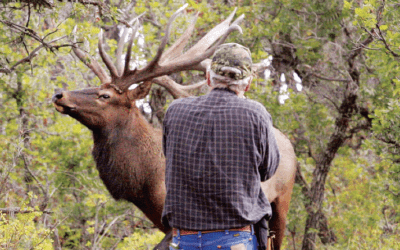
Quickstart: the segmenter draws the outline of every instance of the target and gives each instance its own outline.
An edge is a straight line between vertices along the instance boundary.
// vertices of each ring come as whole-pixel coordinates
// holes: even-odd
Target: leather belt
[[[201,232],[201,234],[219,232],[223,232],[226,230],[219,229],[217,230],[211,230],[201,231],[183,230],[179,230],[179,232],[181,236],[186,235],[200,234],[198,233]],[[227,231],[236,231],[251,232],[251,226],[249,225],[241,228],[230,229]],[[173,229],[173,236],[177,236],[178,234],[178,229],[174,228]]]

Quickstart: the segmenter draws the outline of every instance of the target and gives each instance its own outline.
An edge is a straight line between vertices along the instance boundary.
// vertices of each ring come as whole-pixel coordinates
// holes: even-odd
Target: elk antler
[[[111,81],[111,79],[109,76],[100,64],[94,59],[91,56],[84,52],[76,46],[76,34],[77,26],[75,26],[72,32],[73,38],[73,42],[74,46],[72,48],[76,56],[89,68],[98,76],[101,82],[102,83],[106,83]]]
[[[125,70],[125,66],[123,69],[122,66],[122,60],[121,60],[123,49],[125,42],[125,40],[129,32],[128,28],[125,28],[123,33],[121,37],[118,42],[116,58],[117,58],[116,63],[116,65],[119,76],[123,76],[122,75]],[[145,14],[143,12],[142,14],[133,19],[129,22],[128,21],[129,28],[134,28],[132,29],[132,34],[128,43],[128,46],[132,46],[132,42],[139,28],[138,23],[139,18]],[[130,57],[131,48],[129,48],[126,57]],[[133,27],[131,26],[134,25]]]
[[[117,68],[113,63],[111,59],[104,50],[103,45],[103,32],[99,33],[99,53],[103,61],[109,70],[111,77],[106,74],[104,70],[97,61],[91,59],[75,46],[73,49],[77,57],[89,67],[98,76],[102,83],[112,83],[123,92],[127,90],[132,83],[138,83],[151,80],[158,77],[180,71],[189,70],[201,70],[205,71],[207,63],[202,62],[207,58],[211,56],[219,45],[224,42],[230,33],[236,30],[241,31],[239,24],[243,19],[244,15],[240,16],[231,25],[230,23],[236,12],[236,8],[227,19],[215,27],[208,33],[197,43],[183,54],[182,51],[189,40],[194,29],[198,14],[181,37],[164,53],[165,47],[169,39],[170,30],[173,22],[178,15],[189,5],[187,3],[172,15],[167,25],[164,36],[154,58],[142,69],[129,69],[133,39],[137,30],[137,26],[129,38],[127,52],[125,58],[125,63],[123,71],[120,65],[121,56],[117,56]],[[170,91],[176,91],[168,88],[177,88],[179,84],[171,84],[166,82],[163,86]],[[128,23],[131,25],[140,18],[138,17]],[[117,52],[124,46],[123,41],[118,47]],[[126,40],[122,37],[121,40]]]

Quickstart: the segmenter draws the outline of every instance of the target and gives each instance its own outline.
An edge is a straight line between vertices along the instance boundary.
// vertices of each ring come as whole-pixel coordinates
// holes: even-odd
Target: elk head
[[[182,36],[164,53],[169,37],[171,26],[176,16],[186,8],[187,4],[172,15],[165,31],[165,35],[154,58],[142,69],[130,69],[132,43],[137,30],[137,18],[131,21],[130,25],[135,24],[127,45],[124,65],[122,68],[121,51],[124,46],[126,33],[120,39],[117,51],[117,62],[115,66],[103,47],[103,35],[100,31],[98,45],[100,56],[111,74],[107,74],[100,64],[77,47],[73,48],[75,55],[98,76],[101,82],[101,86],[82,90],[57,92],[52,98],[57,111],[72,116],[93,131],[113,126],[117,126],[125,121],[124,117],[133,112],[138,115],[139,111],[135,104],[135,100],[144,98],[148,94],[152,81],[164,87],[176,98],[188,95],[184,87],[176,83],[166,75],[176,72],[187,70],[200,70],[205,71],[208,63],[205,59],[211,56],[219,45],[223,42],[232,31],[237,30],[241,31],[238,23],[243,19],[243,15],[230,25],[236,10],[224,21],[215,27],[195,45],[182,54],[184,48],[192,34],[197,17],[193,21]],[[134,83],[140,84],[134,89],[128,89]],[[202,84],[192,86],[197,87]]]
[[[139,85],[135,89],[122,92],[111,83],[107,83],[103,84],[99,87],[88,88],[74,91],[64,91],[56,93],[53,97],[53,102],[56,109],[61,113],[66,114],[74,118],[93,131],[97,131],[101,129],[111,129],[116,126],[123,126],[126,119],[133,112],[139,115],[139,111],[135,104],[135,100],[142,99],[147,95],[151,86],[151,82],[149,81]]]

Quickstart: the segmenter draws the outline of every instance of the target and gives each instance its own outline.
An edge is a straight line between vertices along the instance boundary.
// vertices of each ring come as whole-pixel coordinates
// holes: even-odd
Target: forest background
[[[40,0],[10,1],[2,0],[0,7],[0,249],[149,249],[164,237],[131,203],[113,201],[100,179],[91,155],[92,141],[91,132],[75,120],[56,111],[50,101],[55,89],[62,88],[71,90],[98,85],[100,80],[72,53],[72,46],[77,46],[98,59],[97,45],[99,29],[105,30],[109,53],[113,55],[121,32],[127,21],[143,13],[140,19],[140,40],[133,49],[138,64],[154,56],[168,19],[177,9],[187,2],[189,6],[177,19],[172,30],[172,42],[184,31],[196,12],[200,13],[191,43],[195,42],[238,7],[236,16],[246,14],[242,24],[243,34],[232,33],[227,41],[240,43],[250,48],[254,62],[266,62],[267,71],[259,75],[247,96],[262,103],[272,115],[275,126],[287,135],[295,148],[299,168],[288,218],[284,249],[400,249],[400,106],[400,3],[396,1],[374,0],[337,1],[285,0],[235,0],[94,1],[58,1]],[[154,85],[149,96],[139,104],[144,114],[154,126],[159,127],[165,110],[172,98],[163,88]],[[205,78],[203,72],[182,72],[171,77],[183,84],[191,84]]]

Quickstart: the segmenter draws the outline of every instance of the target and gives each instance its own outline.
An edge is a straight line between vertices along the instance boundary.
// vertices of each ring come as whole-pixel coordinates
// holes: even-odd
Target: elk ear
[[[146,97],[148,94],[151,88],[152,82],[150,81],[145,81],[137,86],[135,89],[131,90],[129,90],[128,95],[129,99],[133,101],[134,100],[142,99]]]

